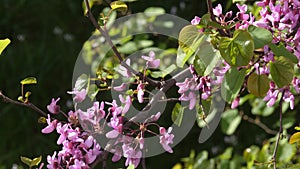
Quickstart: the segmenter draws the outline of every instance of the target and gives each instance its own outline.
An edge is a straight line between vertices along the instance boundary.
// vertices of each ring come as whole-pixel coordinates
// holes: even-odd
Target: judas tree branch
[[[37,107],[33,104],[29,102],[27,103],[20,102],[13,100],[10,98],[6,96],[1,92],[3,91],[0,91],[0,98],[4,101],[2,102],[10,103],[20,106],[27,107],[41,114],[42,116],[47,117],[47,113],[46,113]]]
[[[137,76],[141,79],[145,80],[147,82],[151,85],[160,88],[161,86],[161,85],[160,81],[157,81],[150,78],[144,75],[143,73],[139,72],[138,72],[125,63],[124,60],[114,44],[113,43],[109,35],[107,30],[99,25],[97,21],[93,15],[90,7],[89,0],[85,0],[85,3],[87,11],[88,18],[89,18],[95,28],[102,34],[109,45],[112,48],[113,52],[118,59],[121,65],[127,69],[133,74]]]

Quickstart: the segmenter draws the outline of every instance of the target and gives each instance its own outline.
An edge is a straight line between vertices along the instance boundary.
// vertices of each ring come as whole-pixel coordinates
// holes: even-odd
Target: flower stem
[[[280,139],[283,131],[282,124],[282,112],[283,98],[285,90],[284,92],[283,90],[282,94],[279,104],[279,117],[280,123],[277,139],[275,145],[275,146],[272,159],[273,159],[273,163],[274,169],[276,169],[276,157],[279,144]]]

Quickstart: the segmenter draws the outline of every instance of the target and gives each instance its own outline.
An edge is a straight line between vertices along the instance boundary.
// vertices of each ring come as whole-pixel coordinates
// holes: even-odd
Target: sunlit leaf
[[[176,103],[176,104],[173,109],[172,114],[172,120],[174,123],[175,124],[180,127],[183,117],[184,110],[185,108],[181,106],[181,104],[180,103]]]
[[[265,96],[265,95],[269,89],[269,80],[267,76],[268,75],[262,74],[263,75],[258,75],[254,73],[248,77],[247,84],[247,88],[249,92],[250,93],[256,96],[261,97]]]
[[[271,49],[275,56],[282,56],[290,60],[294,63],[296,63],[294,64],[298,63],[298,60],[296,56],[286,49],[286,47],[282,44],[278,45],[272,44],[274,43],[269,43],[269,45],[268,45]]]
[[[231,147],[227,147],[229,148],[225,148],[227,149],[219,156],[221,160],[228,160],[232,158],[233,150],[233,148]]]
[[[38,123],[42,124],[46,124],[47,122],[45,117],[39,117],[38,122]]]
[[[222,115],[221,124],[221,128],[224,133],[228,135],[232,135],[235,132],[241,121],[241,117],[238,113],[238,110],[236,109],[232,109],[234,110],[229,110],[225,111]]]
[[[39,165],[40,161],[41,163],[42,157],[43,156],[39,156],[39,157],[34,158],[31,163],[31,167]]]
[[[237,96],[242,86],[246,74],[246,70],[245,69],[237,70],[237,68],[236,67],[232,67],[226,72],[224,78],[222,82],[221,89],[221,94],[224,100],[228,101],[229,102],[233,101]]]
[[[219,48],[221,55],[228,64],[232,66],[247,66],[250,61],[253,55],[254,51],[254,44],[253,40],[251,36],[248,31],[242,30],[236,30],[234,33],[233,38],[223,37],[220,41]]]
[[[130,165],[126,168],[129,169],[135,169],[134,165],[132,165],[134,164]]]
[[[28,166],[31,167],[31,165],[32,159],[25,157],[21,156],[21,161]]]
[[[266,29],[258,27],[251,25],[248,28],[248,30],[252,37],[254,41],[255,49],[260,48],[261,48],[271,42],[273,38],[272,33]]]
[[[291,144],[296,143],[300,143],[300,132],[297,132],[293,134],[290,138],[289,143]]]
[[[31,94],[32,93],[28,91],[25,93],[25,97],[28,98]]]
[[[20,83],[23,85],[32,84],[36,84],[37,82],[36,78],[34,77],[30,77],[23,79]]]
[[[0,55],[1,55],[3,51],[9,44],[11,42],[10,39],[7,38],[3,40],[0,40]]]
[[[182,165],[179,163],[175,164],[172,168],[173,169],[182,169]]]
[[[299,131],[300,129],[299,125],[298,127],[297,125],[295,128],[294,126],[294,129]]]
[[[121,1],[115,1],[111,2],[110,6],[112,10],[116,10],[122,12],[126,12],[128,7],[127,7],[126,3],[125,3]]]
[[[183,54],[178,54],[177,57],[176,62],[179,67],[183,67],[183,66],[188,59],[196,52],[198,51],[199,46],[203,41],[205,36],[202,35],[202,33],[200,33],[197,27],[193,25],[189,25],[185,27],[180,31],[178,42],[179,41],[179,50],[181,49],[183,52]]]
[[[85,74],[81,74],[83,75],[80,75],[77,79],[75,83],[75,89],[79,91],[85,87],[88,83],[89,77]]]
[[[291,84],[289,83],[293,80],[294,74],[294,70],[293,65],[289,60],[282,56],[275,58],[275,60],[274,62],[270,62],[270,73],[273,80],[278,87],[281,88],[286,85]]]

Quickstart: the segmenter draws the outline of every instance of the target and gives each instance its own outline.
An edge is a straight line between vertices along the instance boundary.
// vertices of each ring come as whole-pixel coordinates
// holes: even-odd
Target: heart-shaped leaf
[[[270,62],[270,73],[273,80],[278,87],[281,88],[286,85],[291,84],[289,83],[293,80],[294,74],[294,70],[293,65],[289,60],[282,56],[275,58],[275,60],[274,62]]]
[[[247,88],[249,92],[250,93],[256,96],[261,97],[265,96],[265,95],[269,89],[269,80],[267,76],[268,75],[262,74],[263,75],[258,75],[254,73],[248,77],[247,84]]]
[[[254,49],[254,44],[253,39],[249,33],[250,32],[248,32],[244,30],[235,30],[233,38],[223,37],[220,41],[219,48],[221,55],[228,64],[232,66],[247,66],[250,61],[253,55]]]

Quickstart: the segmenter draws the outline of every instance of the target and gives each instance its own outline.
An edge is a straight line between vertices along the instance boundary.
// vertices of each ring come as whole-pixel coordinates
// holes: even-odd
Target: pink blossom
[[[172,127],[169,127],[167,132],[166,129],[162,127],[160,127],[160,136],[161,134],[160,139],[160,143],[164,149],[170,153],[173,153],[173,151],[171,147],[168,145],[173,143],[173,141],[174,135],[172,134],[170,134],[172,130]]]
[[[147,61],[146,64],[146,68],[158,68],[160,64],[160,60],[159,59],[155,59],[155,53],[152,51],[150,51],[149,54],[149,56],[141,56],[143,59]]]
[[[131,97],[130,96],[126,96],[126,101],[122,95],[119,95],[119,100],[120,98],[121,103],[125,104],[122,111],[123,114],[127,113],[129,109],[132,104]]]
[[[58,103],[57,102],[61,99],[59,98],[56,99],[56,101],[53,97],[52,99],[52,103],[51,101],[50,105],[47,106],[48,111],[52,113],[53,114],[58,114],[60,110],[60,106],[56,104]]]
[[[142,83],[139,83],[137,87],[138,92],[137,96],[138,100],[139,103],[143,103],[144,99],[143,100],[144,91],[143,91],[145,87],[146,86]]]
[[[214,15],[219,17],[222,13],[222,8],[221,4],[219,4],[214,8],[213,9],[213,13]]]
[[[290,103],[290,109],[292,109],[293,111],[294,107],[294,96],[290,91],[289,89],[286,89],[284,92],[283,100],[286,102]]]
[[[130,145],[123,144],[122,146],[123,152],[123,154],[126,159],[125,165],[127,165],[125,166],[131,165],[133,164],[136,169],[139,164],[140,160],[142,157],[142,152],[140,150],[136,150],[129,146]]]
[[[125,83],[123,83],[119,86],[116,86],[112,88],[116,91],[121,91],[125,90],[126,86],[127,87]]]
[[[47,125],[44,129],[43,128],[41,132],[45,134],[51,133],[57,126],[58,121],[56,120],[51,121],[51,118],[49,114],[48,113],[48,117],[46,121],[47,121],[48,127]]]
[[[75,102],[80,103],[86,98],[86,95],[87,93],[85,89],[83,89],[79,91],[78,90],[74,88],[73,91],[69,91],[66,93],[71,94],[75,94],[74,98],[73,99]]]
[[[200,22],[201,18],[197,16],[195,16],[193,20],[191,22],[192,25],[198,25]]]
[[[239,97],[236,97],[232,103],[231,105],[231,109],[236,109],[234,108],[238,107],[239,103],[239,99],[240,101]]]

